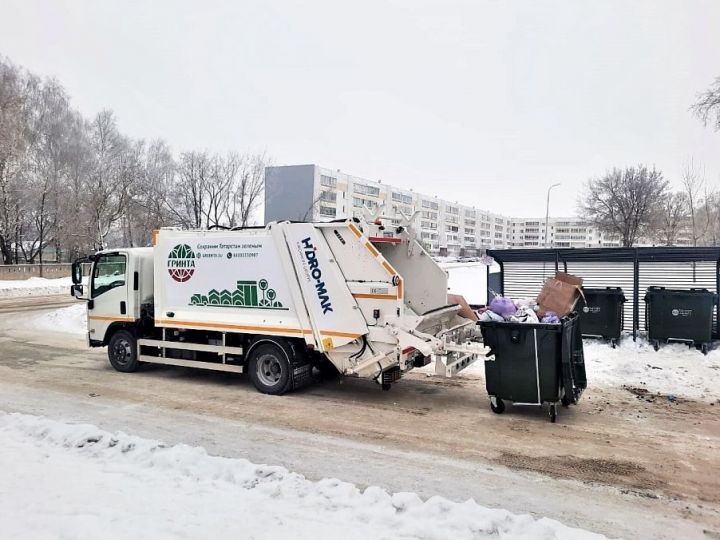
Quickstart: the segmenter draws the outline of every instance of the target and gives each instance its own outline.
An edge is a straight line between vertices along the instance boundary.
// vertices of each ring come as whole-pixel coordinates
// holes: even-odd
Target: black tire
[[[572,402],[571,401],[567,396],[563,395],[561,399],[561,403],[563,407],[567,407],[566,408],[570,406]]]
[[[557,406],[555,403],[551,403],[549,409],[549,415],[551,423],[555,423],[557,418]]]
[[[381,387],[383,391],[388,391],[391,389],[392,385],[391,383],[383,383],[382,382]]]
[[[502,414],[505,410],[505,405],[502,399],[498,398],[495,398],[495,400],[496,404],[493,403],[493,399],[491,397],[491,401],[490,404],[492,412],[496,414]]]
[[[256,341],[251,347],[247,364],[250,378],[256,389],[262,393],[273,395],[281,395],[293,389],[292,362],[294,355],[292,348],[282,338],[269,338]]]
[[[659,351],[659,342],[657,341],[655,341],[653,345],[653,347],[655,351]]]
[[[703,355],[707,355],[709,350],[709,347],[707,343],[703,343],[701,346],[701,351]]]
[[[617,341],[614,339],[612,339],[611,342],[611,346],[614,350],[617,346]]]
[[[137,370],[139,366],[139,362],[137,358],[137,341],[135,336],[130,330],[122,329],[115,332],[111,337],[108,343],[108,358],[110,363],[115,370],[126,373],[133,372]]]

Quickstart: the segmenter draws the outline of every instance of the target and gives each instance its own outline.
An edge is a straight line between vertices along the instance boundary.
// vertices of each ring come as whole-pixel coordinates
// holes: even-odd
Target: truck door
[[[107,328],[114,322],[134,321],[128,310],[128,262],[126,254],[118,253],[106,253],[98,256],[95,261],[90,281],[90,301],[88,307],[88,323],[89,339],[92,344],[98,344],[104,340]]]

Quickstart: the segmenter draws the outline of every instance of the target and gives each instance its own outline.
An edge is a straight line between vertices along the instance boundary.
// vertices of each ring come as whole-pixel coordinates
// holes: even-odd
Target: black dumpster
[[[540,406],[545,403],[549,404],[550,420],[555,423],[558,402],[566,406],[577,403],[587,384],[585,371],[582,341],[577,314],[573,313],[558,324],[542,324],[488,321],[479,322],[485,345],[490,348],[485,365],[486,385],[491,401],[491,409],[498,414],[504,411],[504,399],[516,404]]]
[[[717,301],[717,295],[703,288],[679,289],[667,289],[663,287],[648,287],[645,298],[646,306],[645,326],[648,333],[648,339],[658,351],[660,342],[676,341],[685,342],[692,346],[700,346],[703,354],[707,354],[712,338],[713,316]]]
[[[621,335],[624,326],[623,305],[626,300],[623,290],[618,287],[607,287],[605,288],[583,288],[583,295],[578,302],[578,312],[580,320],[580,326],[583,337],[594,337],[609,340],[614,348]]]

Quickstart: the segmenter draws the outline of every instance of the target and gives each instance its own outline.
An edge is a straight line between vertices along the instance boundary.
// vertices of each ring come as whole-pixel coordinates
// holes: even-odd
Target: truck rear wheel
[[[252,347],[248,361],[248,371],[253,384],[260,392],[273,395],[280,395],[292,389],[293,385],[291,357],[292,350],[279,340],[266,340],[258,343]]]
[[[128,373],[136,371],[139,365],[137,358],[137,342],[135,337],[130,331],[122,329],[115,332],[111,337],[108,344],[108,356],[110,363],[115,370]]]

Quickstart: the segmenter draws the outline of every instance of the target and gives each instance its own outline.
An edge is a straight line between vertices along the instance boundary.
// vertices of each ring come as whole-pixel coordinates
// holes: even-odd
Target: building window
[[[465,225],[473,227],[476,225],[476,221],[471,219],[466,219],[465,221]]]
[[[353,205],[354,207],[359,208],[366,207],[370,209],[375,208],[378,204],[374,201],[353,197],[352,199]]]
[[[458,219],[457,215],[446,215],[445,217],[445,221],[449,223],[453,223],[456,224],[458,223]]]
[[[474,229],[470,228],[465,228],[464,230],[465,234],[474,235],[475,233]]]
[[[320,175],[320,182],[323,186],[335,188],[337,185],[337,181],[335,178],[328,176],[324,175]]]
[[[412,197],[398,192],[392,192],[391,196],[393,201],[402,203],[407,205],[412,204]]]
[[[450,214],[455,214],[456,216],[459,212],[459,208],[455,206],[447,205],[445,207],[446,212]]]
[[[434,212],[426,211],[422,211],[421,217],[425,219],[437,220],[438,216],[438,214]]]
[[[337,192],[327,191],[321,191],[320,194],[320,199],[321,201],[332,202],[336,202],[337,198]]]
[[[380,191],[378,187],[371,186],[362,184],[354,184],[353,191],[357,193],[377,197],[379,197]]]
[[[465,209],[464,212],[465,217],[468,218],[475,218],[476,216],[476,212],[475,210]]]
[[[433,210],[437,210],[440,208],[439,207],[438,203],[433,201],[423,200],[422,203],[422,207],[424,208],[428,208]]]
[[[336,215],[336,211],[334,207],[324,206],[325,205],[320,205],[319,210],[320,215],[323,216],[328,216],[335,217]]]

